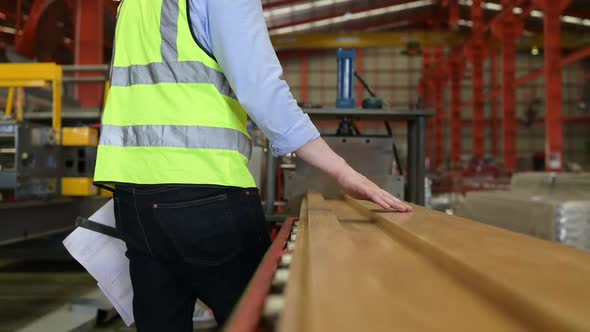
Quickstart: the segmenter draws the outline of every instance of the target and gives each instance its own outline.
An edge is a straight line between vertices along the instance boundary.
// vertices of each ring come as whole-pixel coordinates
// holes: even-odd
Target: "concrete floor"
[[[11,332],[26,325],[32,321],[41,317],[65,304],[71,299],[78,297],[96,288],[96,282],[85,272],[73,269],[66,272],[55,272],[50,270],[46,264],[37,262],[21,263],[7,262],[0,262],[0,332]]]
[[[13,332],[54,311],[76,299],[97,289],[96,282],[88,273],[67,254],[61,243],[67,234],[58,234],[47,238],[5,246],[0,246],[0,332]],[[94,328],[90,332],[129,332],[136,331],[134,327],[128,328],[119,317]],[[211,332],[217,330],[206,326],[196,326],[194,331]],[[48,332],[64,332],[62,331],[44,331]]]

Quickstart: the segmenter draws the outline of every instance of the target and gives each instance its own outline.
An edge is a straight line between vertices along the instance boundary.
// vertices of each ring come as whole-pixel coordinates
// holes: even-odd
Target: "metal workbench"
[[[353,121],[402,121],[407,123],[407,177],[408,189],[405,199],[410,202],[424,206],[425,202],[425,131],[427,118],[434,116],[435,114],[434,110],[406,110],[384,109],[349,109],[327,108],[308,108],[302,110],[309,115],[312,120],[340,120],[347,119]],[[267,184],[266,189],[265,202],[269,202],[272,204],[266,204],[266,213],[269,218],[274,210],[276,170],[275,164],[271,149],[268,149],[268,157],[271,162],[271,167],[267,167],[266,182]]]

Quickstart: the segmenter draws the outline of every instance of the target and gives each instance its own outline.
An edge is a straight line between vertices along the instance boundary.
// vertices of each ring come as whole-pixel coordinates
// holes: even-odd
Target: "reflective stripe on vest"
[[[203,63],[196,61],[186,61],[188,62],[154,63],[146,65],[133,65],[125,67],[112,67],[112,78],[111,85],[125,87],[142,84],[149,85],[163,83],[208,83],[213,84],[220,93],[232,98],[236,98],[224,74],[214,69],[207,67]]]
[[[102,129],[101,144],[104,145],[122,147],[163,147],[228,150],[238,151],[244,156],[249,159],[251,155],[252,148],[250,139],[242,133],[233,129],[210,127],[182,126],[149,125],[131,126],[120,126],[104,125]]]

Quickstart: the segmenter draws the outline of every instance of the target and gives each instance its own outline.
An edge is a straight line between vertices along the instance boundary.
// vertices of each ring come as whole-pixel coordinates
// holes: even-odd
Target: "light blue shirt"
[[[239,100],[253,120],[271,141],[272,150],[275,155],[283,155],[293,152],[310,141],[318,138],[320,134],[307,115],[303,113],[290,91],[288,84],[282,79],[283,71],[271,43],[263,13],[261,0],[190,0],[189,6],[192,28],[196,38],[203,47],[216,58]]]

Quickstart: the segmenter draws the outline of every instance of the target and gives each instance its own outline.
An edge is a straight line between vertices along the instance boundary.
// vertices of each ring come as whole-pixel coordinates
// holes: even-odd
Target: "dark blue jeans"
[[[118,185],[114,195],[117,229],[127,246],[127,256],[130,261],[130,271],[134,294],[133,309],[138,332],[159,331],[192,331],[192,316],[197,297],[211,308],[219,325],[223,325],[243,292],[270,244],[270,239],[257,189],[244,189],[216,187],[158,185],[154,186],[129,186]]]

